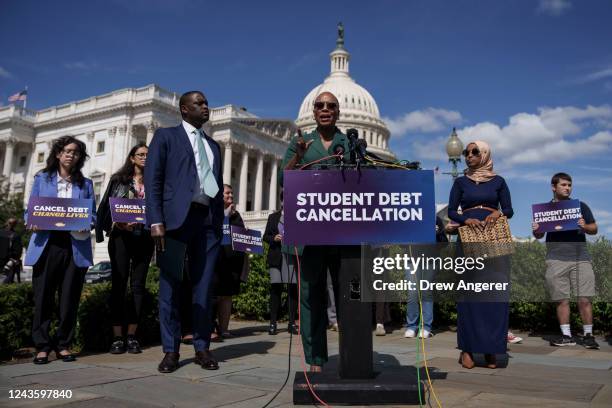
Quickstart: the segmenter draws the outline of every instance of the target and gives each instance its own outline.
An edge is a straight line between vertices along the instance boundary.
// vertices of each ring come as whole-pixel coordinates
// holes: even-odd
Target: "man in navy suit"
[[[188,257],[190,280],[192,287],[193,342],[196,353],[195,362],[204,368],[211,370],[218,369],[217,361],[209,350],[211,330],[211,283],[221,240],[223,217],[223,183],[221,173],[222,165],[219,145],[200,129],[209,118],[208,101],[202,92],[192,90],[182,95],[179,102],[183,122],[176,127],[157,129],[149,147],[145,177],[147,221],[156,244],[160,266],[159,314],[162,344],[165,355],[158,368],[161,373],[171,373],[179,368],[179,346],[181,339],[179,311],[179,299],[185,251]]]

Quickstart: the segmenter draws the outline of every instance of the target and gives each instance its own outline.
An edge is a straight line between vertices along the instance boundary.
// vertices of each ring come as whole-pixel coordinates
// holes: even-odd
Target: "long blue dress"
[[[457,340],[459,349],[466,352],[492,354],[505,354],[507,349],[507,336],[509,313],[509,307],[508,302],[458,302]],[[459,205],[463,210],[482,205],[491,208],[499,208],[502,213],[509,218],[513,215],[510,192],[504,179],[497,175],[487,182],[477,183],[467,177],[463,176],[456,179],[450,193],[448,215],[450,219],[463,225],[468,218],[483,220],[492,212],[485,209],[474,209],[462,214],[457,213]],[[492,259],[487,261],[485,270],[492,279],[491,273],[500,276],[507,276],[509,269],[508,259]]]

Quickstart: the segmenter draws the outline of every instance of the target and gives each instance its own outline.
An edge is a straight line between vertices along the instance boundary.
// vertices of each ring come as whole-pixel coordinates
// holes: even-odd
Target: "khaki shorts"
[[[594,272],[590,261],[572,261],[549,259],[546,262],[546,281],[552,301],[558,301],[568,299],[572,297],[585,297],[589,298],[595,296],[595,283]]]

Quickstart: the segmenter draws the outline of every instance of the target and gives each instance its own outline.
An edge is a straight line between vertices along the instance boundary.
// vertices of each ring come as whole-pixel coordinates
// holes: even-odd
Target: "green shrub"
[[[0,285],[0,358],[10,357],[13,351],[31,343],[31,332],[33,313],[33,295],[31,283],[22,283],[20,284]]]
[[[9,358],[16,349],[32,346],[31,333],[33,310],[33,297],[31,283],[0,285],[0,358]],[[84,285],[79,307],[74,350],[108,351],[112,337],[110,314],[110,283]],[[234,317],[264,321],[269,318],[269,276],[264,255],[250,255],[250,272],[247,282],[242,284],[240,294],[233,298]],[[523,300],[535,295],[545,298],[546,290],[542,280],[543,276],[545,249],[543,244],[536,242],[517,244],[512,266],[513,295]],[[596,275],[598,296],[593,299],[594,325],[596,331],[612,333],[612,255],[612,243],[608,240],[601,238],[595,242],[588,245]],[[550,302],[538,302],[518,301],[510,303],[510,324],[512,328],[533,331],[559,331],[554,304]],[[152,265],[147,276],[146,292],[139,329],[139,336],[143,344],[153,344],[160,341],[157,299],[159,286],[159,269]],[[456,306],[454,302],[437,302],[434,307],[434,326],[456,325]],[[394,323],[404,323],[406,304],[392,303],[390,310]],[[576,305],[572,305],[571,322],[574,328],[581,324]]]
[[[269,274],[266,263],[267,249],[267,244],[266,249],[263,255],[250,255],[250,270],[246,284],[242,282],[240,294],[233,298],[233,312],[236,317],[244,319],[250,319],[262,321],[269,319],[269,305],[270,281]]]

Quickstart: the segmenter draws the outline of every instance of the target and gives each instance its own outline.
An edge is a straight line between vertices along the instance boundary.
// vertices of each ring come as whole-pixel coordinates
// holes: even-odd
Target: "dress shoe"
[[[76,355],[72,353],[68,350],[67,349],[64,349],[60,350],[56,350],[56,356],[59,361],[60,359],[64,362],[72,362],[76,361]],[[63,354],[61,353],[64,352]]]
[[[49,363],[48,357],[48,353],[47,353],[43,356],[39,357],[38,355],[33,359],[33,363],[37,365],[40,365]]]
[[[127,344],[127,352],[131,354],[138,354],[142,352],[139,343],[134,337],[129,337],[128,335]]]
[[[112,354],[122,354],[126,352],[126,348],[124,340],[120,337],[116,337],[111,345],[110,352]]]
[[[218,370],[219,366],[217,361],[209,350],[205,350],[203,351],[197,351],[195,358],[195,363],[199,365],[203,368],[209,370]]]
[[[270,323],[269,329],[268,330],[268,334],[271,335],[276,335],[278,332],[276,323]]]
[[[158,371],[162,373],[170,373],[176,371],[179,367],[179,361],[180,355],[176,352],[167,352],[164,357],[160,363],[158,367]]]

